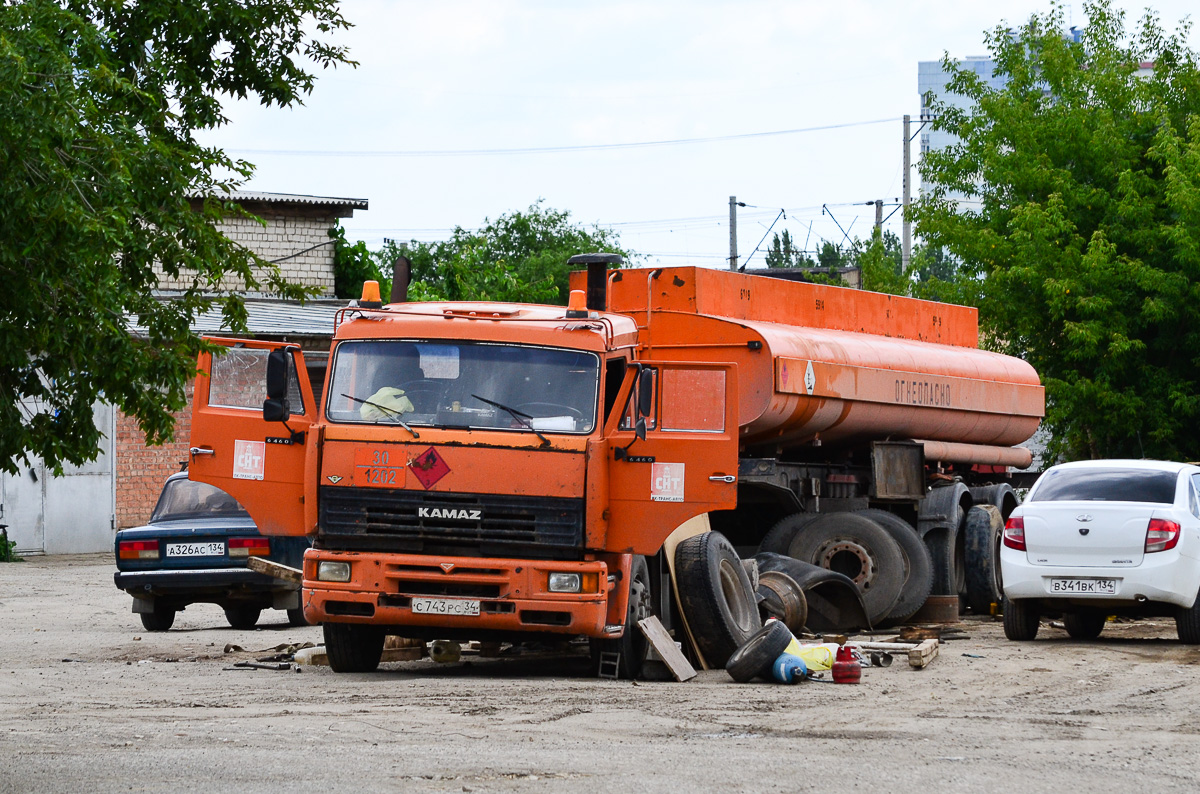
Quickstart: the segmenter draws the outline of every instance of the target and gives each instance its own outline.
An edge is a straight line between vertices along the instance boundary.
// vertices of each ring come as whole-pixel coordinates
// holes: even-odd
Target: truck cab
[[[339,314],[321,403],[315,402],[300,349],[278,343],[213,338],[214,352],[202,354],[193,407],[191,477],[222,487],[245,506],[265,534],[312,536],[313,546],[304,558],[302,600],[307,620],[325,625],[327,651],[336,670],[373,670],[387,633],[423,639],[507,640],[584,635],[603,648],[640,640],[630,618],[661,611],[650,604],[662,584],[635,581],[672,531],[693,516],[736,505],[738,426],[736,369],[731,363],[640,361],[637,322],[626,316],[586,307],[580,294],[570,308],[508,304],[403,303],[384,306],[363,301]]]

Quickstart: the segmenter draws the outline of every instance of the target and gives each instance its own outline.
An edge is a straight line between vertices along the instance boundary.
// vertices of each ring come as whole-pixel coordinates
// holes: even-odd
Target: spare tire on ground
[[[725,669],[734,680],[740,683],[747,682],[756,677],[768,674],[773,663],[784,651],[793,639],[792,633],[777,619],[765,624],[734,652],[725,665]]]
[[[789,556],[848,576],[859,589],[869,619],[873,624],[887,617],[897,602],[906,579],[904,557],[898,544],[887,531],[870,519],[854,513],[829,513],[807,524],[796,534],[789,548]]]
[[[1003,589],[1000,572],[1000,552],[1004,522],[1000,508],[991,504],[973,506],[967,514],[964,526],[965,536],[965,576],[967,605],[978,615],[991,614],[991,603],[1001,604],[1003,597]]]
[[[820,633],[837,633],[872,628],[860,592],[852,580],[842,574],[780,554],[770,553],[760,553],[754,557],[758,562],[761,576],[768,572],[777,571],[785,574],[799,585],[805,597],[807,608],[806,626],[810,631]]]
[[[758,549],[759,553],[766,552],[787,554],[792,541],[800,530],[809,523],[822,515],[818,513],[809,513],[797,512],[786,516],[774,525],[766,534],[760,544]]]
[[[801,586],[788,575],[779,571],[767,571],[759,574],[759,582],[756,592],[759,599],[760,614],[764,620],[772,617],[784,623],[791,632],[799,633],[805,629],[807,617],[807,600]]]
[[[686,618],[692,637],[708,664],[715,668],[724,667],[730,656],[762,626],[756,602],[755,593],[739,557],[730,542],[719,532],[707,532],[684,540],[676,547],[675,558],[678,600]]]
[[[933,585],[933,574],[932,561],[927,548],[917,533],[917,529],[898,516],[885,510],[875,509],[867,509],[854,512],[873,521],[886,531],[897,543],[903,556],[907,573],[898,600],[886,617],[886,622],[891,624],[903,623],[919,610],[931,593]]]

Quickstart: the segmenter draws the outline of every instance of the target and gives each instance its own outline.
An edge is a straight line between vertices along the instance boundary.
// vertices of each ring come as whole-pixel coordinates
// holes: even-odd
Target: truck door
[[[641,372],[623,387],[625,411],[614,412],[605,431],[609,441],[609,517],[606,547],[611,551],[654,554],[673,530],[689,518],[714,510],[734,508],[736,504],[738,461],[738,418],[736,364],[656,361],[642,364]],[[638,419],[645,421],[645,439],[637,438]]]
[[[273,535],[304,535],[315,521],[315,504],[307,507],[310,520],[306,520],[305,490],[306,456],[311,447],[314,464],[316,440],[310,430],[316,418],[316,408],[301,351],[293,345],[261,341],[207,338],[227,349],[220,356],[201,352],[193,399],[189,477],[224,489],[246,508],[262,533]],[[288,357],[287,388],[290,417],[284,422],[264,420],[264,402],[267,398],[266,378],[268,354],[281,348]]]

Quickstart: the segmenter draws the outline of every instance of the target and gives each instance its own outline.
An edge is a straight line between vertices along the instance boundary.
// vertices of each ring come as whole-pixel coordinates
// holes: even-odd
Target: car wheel
[[[296,627],[310,625],[304,614],[304,610],[301,606],[296,608],[287,610],[287,614],[289,625]]]
[[[1006,597],[1003,602],[1003,625],[1006,638],[1013,641],[1030,641],[1035,639],[1038,632],[1040,620],[1040,613],[1036,603],[1026,599],[1011,600]]]
[[[378,667],[382,655],[385,634],[376,627],[364,625],[337,623],[324,623],[323,630],[325,647],[331,669],[335,672],[372,672]]]
[[[1101,634],[1107,618],[1103,613],[1087,612],[1085,613],[1068,613],[1063,615],[1063,624],[1069,636],[1075,639],[1095,639]]]
[[[169,630],[173,624],[177,611],[174,609],[162,607],[156,604],[153,612],[147,613],[140,613],[141,622],[147,631],[157,632],[161,632]]]
[[[726,670],[733,680],[742,683],[767,673],[777,657],[785,651],[793,639],[793,635],[782,622],[775,620],[767,623],[738,648],[726,663]]]
[[[238,605],[225,607],[224,612],[227,620],[230,626],[235,629],[252,629],[256,625],[261,614],[261,608]]]
[[[714,668],[722,668],[733,653],[761,627],[756,598],[740,559],[729,541],[720,532],[707,532],[685,540],[677,546],[675,554],[678,598],[696,644],[707,662]]]
[[[1179,639],[1182,643],[1190,645],[1200,645],[1200,596],[1198,596],[1195,603],[1190,608],[1179,608],[1175,618]]]
[[[874,624],[887,617],[897,602],[906,579],[904,560],[899,544],[890,534],[872,520],[853,513],[829,513],[804,526],[792,541],[788,552],[789,556],[848,576],[860,590],[870,623]]]
[[[898,544],[906,564],[907,575],[896,603],[886,617],[887,622],[903,623],[920,609],[932,591],[933,581],[932,562],[928,550],[913,527],[895,514],[879,509],[864,509],[855,513],[873,521],[888,533]]]
[[[602,653],[619,653],[617,674],[619,678],[633,680],[640,674],[648,649],[648,642],[637,622],[652,615],[649,567],[644,556],[635,556],[632,561],[630,575],[630,588],[624,634],[616,639],[592,638],[589,643],[594,671],[599,671]]]

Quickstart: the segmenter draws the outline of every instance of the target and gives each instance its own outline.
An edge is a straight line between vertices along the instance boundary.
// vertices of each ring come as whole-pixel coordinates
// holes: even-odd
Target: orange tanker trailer
[[[315,399],[300,350],[290,345],[214,339],[230,349],[220,356],[202,355],[193,411],[191,477],[220,486],[243,502],[264,533],[313,536],[304,567],[303,601],[308,619],[323,624],[330,661],[339,670],[374,669],[386,633],[431,639],[508,640],[585,635],[622,675],[636,676],[646,650],[635,620],[655,613],[671,628],[682,606],[700,652],[717,665],[759,622],[742,557],[763,549],[820,565],[854,580],[872,621],[910,617],[930,593],[969,593],[969,533],[996,529],[981,503],[1002,514],[1016,502],[1000,470],[1029,465],[1029,451],[1013,447],[1033,435],[1042,414],[1044,396],[1035,371],[1021,360],[979,350],[975,309],[693,267],[610,271],[611,254],[573,258],[589,270],[573,274],[572,307],[359,301],[339,315],[321,399]],[[672,566],[681,586],[678,601],[671,599]]]

